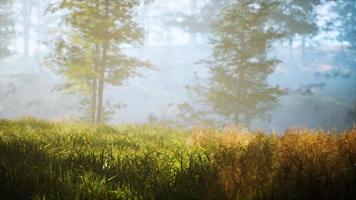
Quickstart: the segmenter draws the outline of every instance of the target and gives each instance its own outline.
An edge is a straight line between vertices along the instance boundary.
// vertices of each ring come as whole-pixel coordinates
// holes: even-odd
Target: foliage
[[[323,2],[319,0],[292,0],[290,1],[285,1],[283,4],[283,9],[275,15],[276,19],[284,23],[286,34],[291,40],[296,35],[304,36],[316,34],[319,29],[317,23],[316,16],[315,7],[321,4]]]
[[[222,131],[203,128],[198,128],[188,131],[150,126],[125,126],[121,127],[105,126],[93,126],[53,123],[27,118],[19,121],[0,121],[0,177],[1,199],[354,199],[356,194],[354,189],[356,185],[356,130],[338,134],[300,129],[291,129],[282,135],[268,135],[260,133],[252,133],[234,128],[228,128]]]
[[[143,32],[134,19],[136,14],[135,9],[140,4],[139,0],[120,1],[98,0],[79,1],[73,0],[69,1],[65,0],[61,0],[50,7],[50,12],[63,14],[60,33],[54,43],[54,50],[48,58],[48,62],[57,73],[63,76],[68,81],[60,88],[78,92],[85,97],[83,103],[88,106],[88,121],[98,125],[104,121],[109,111],[105,110],[104,103],[104,96],[105,84],[118,85],[122,85],[125,80],[133,76],[139,75],[137,69],[141,67],[149,67],[150,64],[133,57],[128,56],[125,52],[125,46],[139,44],[143,37]]]
[[[213,113],[224,119],[226,123],[231,123],[248,127],[252,120],[258,118],[267,118],[268,111],[272,110],[276,105],[279,96],[283,94],[279,87],[270,86],[267,81],[268,76],[273,72],[274,68],[279,61],[269,57],[268,52],[273,42],[281,38],[284,34],[274,26],[276,23],[273,18],[275,12],[279,12],[280,6],[279,2],[271,1],[259,1],[252,0],[248,1],[236,1],[229,6],[223,9],[222,13],[218,20],[214,23],[213,37],[211,43],[214,47],[211,59],[202,61],[209,67],[210,76],[207,81],[197,86],[191,87],[192,90],[208,108],[208,113]]]
[[[336,4],[334,7],[334,12],[336,12],[339,20],[335,20],[334,24],[335,28],[339,31],[339,39],[347,44],[335,57],[337,69],[332,71],[336,76],[342,76],[343,74],[347,75],[345,77],[349,78],[351,76],[356,76],[356,67],[355,69],[356,59],[355,57],[356,49],[356,6],[354,2],[350,0],[341,0],[336,2]]]
[[[340,34],[341,40],[346,41],[348,42],[351,48],[355,49],[356,41],[356,32],[355,28],[356,24],[356,19],[355,15],[356,11],[356,6],[353,1],[349,0],[339,0],[341,1],[337,1],[335,8],[336,11],[339,16],[340,19],[339,19],[341,23],[338,25],[341,25],[340,30],[341,28]]]
[[[273,13],[275,20],[282,24],[288,38],[291,40],[297,35],[310,36],[316,33],[319,29],[316,18],[316,14],[315,10],[316,6],[321,5],[323,2],[319,0],[298,0],[280,1],[276,0],[275,2],[279,2],[281,7],[278,12]],[[173,19],[169,20],[171,25],[177,25],[181,26],[186,30],[192,33],[196,33],[207,34],[211,33],[214,29],[214,22],[221,13],[221,11],[230,6],[234,3],[234,0],[210,0],[205,2],[202,6],[198,7],[196,0],[191,0],[192,7],[192,11],[190,14],[186,14],[178,13],[177,15],[183,19],[179,21]],[[257,3],[259,1],[254,1]]]

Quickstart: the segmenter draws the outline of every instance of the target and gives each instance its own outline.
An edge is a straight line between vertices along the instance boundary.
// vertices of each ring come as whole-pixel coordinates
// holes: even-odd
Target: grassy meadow
[[[321,131],[302,129],[291,129],[280,135],[247,132],[231,128],[220,131],[211,129],[197,128],[188,131],[147,125],[137,126],[103,126],[95,128],[84,125],[53,123],[28,118],[16,121],[0,120],[0,199],[128,199],[237,199],[241,200],[268,199],[356,199],[356,129],[341,133],[328,133]]]

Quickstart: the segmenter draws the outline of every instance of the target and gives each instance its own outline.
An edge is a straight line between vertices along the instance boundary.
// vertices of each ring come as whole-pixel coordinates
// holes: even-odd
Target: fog
[[[107,69],[115,69],[109,64],[119,62],[124,54],[137,59],[141,67],[129,72],[125,71],[126,62],[130,68],[132,62],[127,60],[118,65],[122,71],[113,77],[108,72],[102,75],[108,77],[104,85],[103,96],[104,117],[99,123],[121,124],[154,123],[187,127],[197,126],[202,124],[219,128],[231,124],[246,126],[253,130],[282,131],[290,127],[299,126],[332,130],[344,130],[354,126],[356,117],[356,59],[355,55],[356,35],[356,7],[352,0],[336,1],[308,1],[316,3],[303,7],[305,1],[282,1],[291,3],[282,6],[286,16],[297,7],[295,14],[281,23],[285,16],[270,16],[273,10],[263,17],[271,17],[263,23],[263,30],[269,27],[279,33],[267,40],[263,50],[256,50],[256,56],[250,56],[247,63],[269,63],[268,59],[275,60],[273,66],[261,64],[260,71],[245,72],[259,76],[245,75],[252,78],[244,84],[237,83],[239,88],[232,87],[231,91],[239,90],[238,95],[246,98],[237,98],[236,111],[239,115],[230,113],[231,108],[229,98],[222,98],[221,90],[215,94],[219,87],[226,91],[230,87],[225,83],[228,78],[222,80],[220,70],[231,70],[221,62],[230,63],[232,56],[244,51],[229,52],[232,48],[218,49],[219,41],[234,41],[243,34],[254,34],[255,29],[241,33],[236,32],[224,33],[228,25],[221,25],[221,18],[228,20],[227,14],[237,15],[244,19],[244,14],[238,15],[239,6],[243,6],[243,1],[172,0],[134,1],[134,5],[128,13],[142,33],[142,37],[134,44],[130,42],[136,39],[134,35],[121,44],[122,38],[108,40],[108,59],[114,60],[106,62]],[[13,119],[29,116],[56,121],[91,122],[90,113],[94,111],[94,122],[98,119],[98,110],[90,110],[92,92],[83,77],[88,77],[83,69],[88,65],[80,62],[88,58],[87,54],[94,55],[106,47],[92,48],[93,52],[85,48],[80,48],[95,40],[88,36],[91,26],[84,28],[88,23],[95,26],[103,22],[85,21],[82,25],[73,18],[65,18],[71,15],[71,7],[61,8],[56,7],[61,0],[0,0],[1,55],[0,60],[0,118]],[[71,41],[77,42],[77,49],[74,53],[85,52],[71,63],[69,58]],[[257,14],[264,5],[263,1],[255,0],[250,5],[257,7],[245,16]],[[302,18],[303,14],[306,27],[299,25],[286,28],[294,20]],[[254,97],[249,98],[248,94],[252,94],[249,82],[256,83]],[[58,45],[62,38],[66,51],[58,51]],[[252,45],[245,48],[249,55],[254,53]],[[64,72],[71,66],[77,67],[74,71]],[[113,3],[108,8],[113,10],[119,8]],[[76,83],[75,87],[67,88],[67,83]],[[100,82],[100,75],[96,76],[95,83]],[[119,47],[120,56],[114,53]],[[100,97],[95,97],[95,102],[100,101]],[[266,95],[267,90],[275,93]],[[256,84],[263,79],[267,81]],[[122,20],[118,13],[118,21]],[[96,95],[101,90],[95,90]],[[82,77],[77,74],[83,73]]]

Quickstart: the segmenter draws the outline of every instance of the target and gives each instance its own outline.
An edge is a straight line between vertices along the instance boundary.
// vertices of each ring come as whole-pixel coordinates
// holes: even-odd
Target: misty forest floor
[[[17,121],[1,120],[0,126],[0,199],[203,199],[344,199],[356,199],[356,129],[341,133],[328,133],[303,129],[292,129],[281,135],[254,133],[229,129],[220,132],[215,130],[199,128],[188,131],[151,126],[124,126],[120,127],[104,126],[95,128],[83,125],[53,123],[31,119],[25,119]]]

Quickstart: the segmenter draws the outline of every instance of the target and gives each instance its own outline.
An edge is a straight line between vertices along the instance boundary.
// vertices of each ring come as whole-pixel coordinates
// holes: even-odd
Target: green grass
[[[210,129],[196,129],[189,131],[150,126],[124,126],[120,127],[104,126],[94,128],[89,126],[53,123],[28,118],[18,121],[0,120],[0,199],[173,199],[356,199],[356,130],[336,134],[302,129],[291,130],[280,136],[270,134],[252,133],[231,129],[227,129],[221,132]]]

